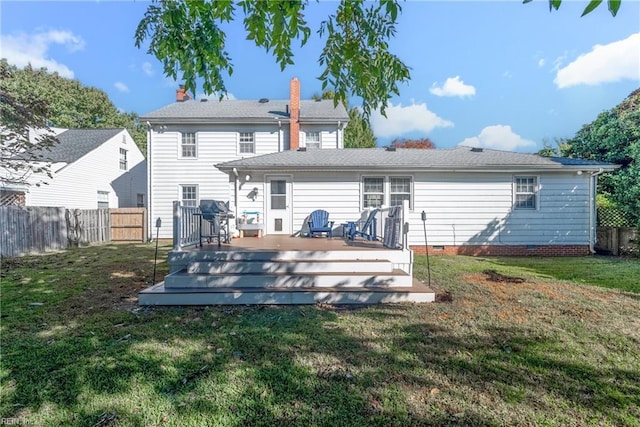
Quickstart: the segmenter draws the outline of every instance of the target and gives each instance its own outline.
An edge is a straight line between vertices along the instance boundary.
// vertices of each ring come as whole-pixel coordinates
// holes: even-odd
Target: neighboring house
[[[236,211],[261,211],[267,234],[289,234],[304,233],[306,219],[313,210],[321,208],[328,211],[335,225],[360,218],[364,210],[385,205],[401,205],[405,200],[409,203],[408,244],[417,253],[425,253],[425,231],[430,250],[442,253],[512,255],[585,255],[594,250],[596,221],[595,198],[597,174],[615,169],[615,165],[591,161],[562,158],[547,158],[536,155],[464,147],[447,150],[415,149],[359,149],[306,151],[294,150],[217,164],[218,168],[228,174],[237,204]],[[422,221],[423,210],[426,214],[426,221]]]
[[[192,100],[182,87],[177,92],[176,102],[145,115],[139,119],[148,126],[148,163],[149,224],[153,224],[159,217],[163,222],[158,234],[162,238],[172,238],[172,202],[179,199],[184,205],[197,206],[202,199],[217,199],[235,205],[227,174],[215,168],[216,164],[304,147],[310,150],[343,149],[343,132],[348,120],[347,110],[341,105],[335,107],[332,100],[300,100],[300,83],[295,77],[290,83],[290,96],[288,100]]]
[[[86,209],[146,206],[146,160],[126,129],[120,129],[72,129],[59,133],[56,137],[60,142],[45,152],[45,158],[51,165],[52,177],[32,176],[25,185],[5,189],[5,194],[11,190],[15,193],[22,192],[22,202],[28,206],[60,206],[72,209]]]

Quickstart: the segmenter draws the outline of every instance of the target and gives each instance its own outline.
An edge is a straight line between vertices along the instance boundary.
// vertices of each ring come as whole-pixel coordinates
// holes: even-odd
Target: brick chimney
[[[179,89],[177,89],[176,94],[176,102],[181,102],[192,99],[191,98],[191,97],[187,92],[184,86],[185,85],[180,85]]]
[[[300,127],[299,123],[300,103],[300,84],[298,79],[295,77],[290,80],[290,150],[297,150],[299,147],[299,133]]]

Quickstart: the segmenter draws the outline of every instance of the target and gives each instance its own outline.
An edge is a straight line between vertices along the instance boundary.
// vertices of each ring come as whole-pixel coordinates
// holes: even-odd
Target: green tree
[[[152,0],[135,32],[135,46],[140,47],[149,39],[148,52],[162,62],[165,75],[184,82],[188,91],[196,93],[196,80],[201,79],[205,94],[219,93],[221,97],[226,93],[225,78],[233,73],[232,59],[227,47],[224,25],[238,18],[240,9],[244,17],[243,22],[247,38],[273,55],[282,70],[295,61],[291,43],[298,39],[304,47],[312,31],[305,19],[307,0],[277,1],[233,0],[217,1],[193,0]],[[399,85],[410,80],[410,69],[397,57],[389,51],[389,41],[395,36],[397,19],[402,10],[398,0],[339,0],[335,12],[322,21],[317,32],[326,42],[318,60],[323,70],[319,77],[323,90],[329,87],[334,89],[334,102],[346,105],[351,96],[362,98],[362,113],[367,117],[378,109],[384,114],[390,98],[399,94]],[[615,17],[622,0],[608,0],[609,9]],[[585,9],[583,16],[595,9],[603,0],[592,0]],[[559,8],[562,0],[549,0],[550,11]],[[522,0],[527,4],[533,0]]]
[[[360,109],[356,107],[352,107],[348,112],[349,116],[349,122],[344,131],[344,148],[375,148],[377,141],[369,122],[368,118],[361,113]]]
[[[344,131],[344,148],[375,148],[377,141],[369,122],[368,118],[363,115],[357,107],[353,107],[348,111],[349,121]],[[321,95],[315,94],[311,98],[315,100],[331,100],[335,99],[335,92],[330,89],[326,89]]]
[[[49,73],[46,68],[34,69],[30,66],[20,69],[7,63],[5,59],[2,59],[2,67],[7,69],[9,74],[3,83],[7,89],[21,99],[31,96],[43,101],[47,106],[47,124],[52,127],[71,128],[126,128],[142,151],[146,153],[146,130],[138,122],[138,117],[136,113],[121,113],[110,100],[106,93],[94,87],[83,86],[79,81],[65,78],[56,73]]]
[[[543,141],[543,148],[539,150],[536,154],[545,157],[560,157],[564,156],[567,149],[566,139],[558,138],[555,139],[553,144],[545,138]]]
[[[563,155],[609,162],[621,165],[620,169],[612,173],[603,174],[599,180],[599,192],[612,201],[621,209],[625,211],[640,227],[640,89],[636,89],[622,103],[610,110],[602,113],[591,123],[586,125],[576,133],[575,137],[566,141],[566,146],[562,147]]]
[[[58,142],[47,127],[47,119],[49,112],[47,103],[33,91],[20,93],[16,93],[10,84],[15,69],[7,65],[6,61],[0,61],[0,181],[4,184],[26,184],[34,174],[51,177],[50,164],[45,161],[47,150]],[[30,138],[30,132],[33,128],[42,131],[34,138]]]

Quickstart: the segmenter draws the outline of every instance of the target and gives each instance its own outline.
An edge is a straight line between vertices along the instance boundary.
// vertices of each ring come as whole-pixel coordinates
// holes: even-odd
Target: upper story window
[[[514,178],[514,209],[529,209],[533,210],[537,209],[538,184],[538,180],[536,176],[518,176]]]
[[[239,132],[239,145],[238,152],[241,154],[251,154],[255,153],[255,136],[253,132]]]
[[[198,205],[197,201],[197,197],[198,189],[197,185],[180,185],[180,201],[183,206],[195,207]]]
[[[181,158],[196,158],[197,156],[196,134],[192,132],[187,133],[182,133],[181,144]]]
[[[127,170],[128,166],[127,161],[127,150],[122,148],[120,148],[119,153],[120,153],[119,158],[119,166],[120,170]]]
[[[309,149],[317,149],[321,148],[320,132],[307,132],[306,135],[306,148]]]

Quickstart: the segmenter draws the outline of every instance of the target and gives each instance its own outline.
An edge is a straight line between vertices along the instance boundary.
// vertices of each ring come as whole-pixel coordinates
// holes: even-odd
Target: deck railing
[[[173,201],[173,249],[178,251],[183,247],[194,245],[199,242],[200,234],[200,220],[201,216],[199,215],[200,211],[199,207],[182,206],[180,201]]]
[[[385,247],[392,249],[403,249],[407,247],[406,240],[407,228],[404,223],[408,212],[408,201],[404,201],[403,205],[391,206],[383,206],[376,217],[376,234],[378,239],[382,242]]]

